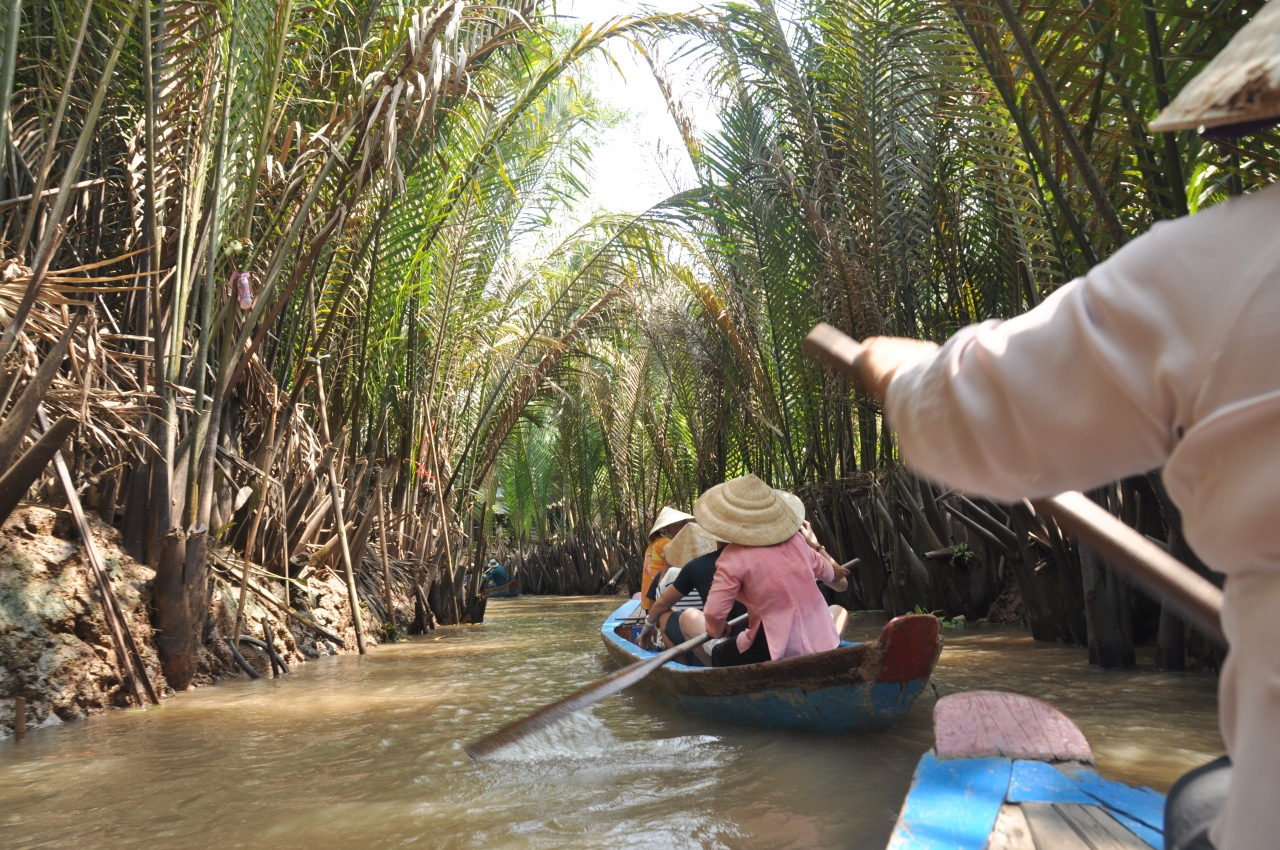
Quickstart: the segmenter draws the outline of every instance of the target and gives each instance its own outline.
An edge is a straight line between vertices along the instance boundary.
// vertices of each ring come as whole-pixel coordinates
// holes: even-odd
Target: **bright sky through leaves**
[[[624,120],[603,134],[594,156],[591,206],[615,212],[641,212],[677,191],[692,186],[693,172],[679,134],[670,117],[660,91],[644,59],[628,45],[620,41],[611,44],[610,51],[621,73],[606,60],[598,59],[592,66],[597,90],[607,104],[626,113]],[[633,0],[562,0],[558,8],[567,23],[600,23],[621,15],[642,14],[647,10],[663,12],[693,11],[702,5],[694,0],[654,0],[642,4]],[[708,108],[705,78],[687,60],[674,62],[668,73],[677,93],[694,119],[700,134],[715,127],[712,111]],[[671,61],[673,51],[669,44],[660,58]]]

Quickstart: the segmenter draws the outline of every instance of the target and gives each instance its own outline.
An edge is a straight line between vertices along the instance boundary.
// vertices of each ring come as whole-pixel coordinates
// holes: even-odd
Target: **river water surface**
[[[892,732],[861,736],[781,732],[718,724],[680,713],[637,690],[613,698],[485,763],[471,762],[463,745],[610,670],[598,625],[621,600],[528,598],[492,602],[483,626],[445,628],[411,642],[374,648],[367,657],[346,656],[308,663],[284,679],[226,683],[177,696],[160,709],[115,712],[74,725],[33,731],[23,743],[0,742],[0,848],[401,848],[883,848],[919,755],[932,744],[930,692]],[[1024,630],[1002,627],[943,630],[947,643],[934,679],[939,694],[978,688],[1008,689],[1049,700],[1070,714],[1091,741],[1104,775],[1165,790],[1184,771],[1221,753],[1211,674],[1106,673],[1088,668],[1084,650],[1034,643]],[[855,615],[845,637],[876,635],[884,619]]]

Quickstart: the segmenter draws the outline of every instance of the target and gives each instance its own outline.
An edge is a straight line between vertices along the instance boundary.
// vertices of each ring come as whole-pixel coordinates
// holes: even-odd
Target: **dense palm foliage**
[[[313,3],[290,0],[8,0],[0,47],[0,234],[5,282],[3,354],[31,339],[63,307],[92,313],[76,339],[94,368],[74,367],[85,396],[114,418],[81,434],[74,471],[105,518],[120,519],[127,546],[157,568],[157,615],[171,659],[191,658],[207,611],[208,550],[232,545],[284,591],[307,570],[328,565],[347,573],[353,611],[371,579],[362,568],[373,525],[388,528],[395,560],[425,606],[447,621],[475,612],[476,564],[495,546],[522,563],[538,589],[591,592],[628,583],[648,521],[664,502],[688,506],[703,488],[748,470],[807,494],[823,534],[865,559],[854,602],[873,607],[919,604],[980,612],[998,590],[995,544],[968,530],[976,515],[1012,522],[997,506],[958,507],[896,470],[894,446],[874,404],[800,355],[799,340],[820,319],[860,335],[885,332],[939,339],[968,322],[1018,313],[1158,219],[1186,213],[1270,179],[1277,165],[1274,137],[1212,145],[1189,133],[1150,137],[1143,124],[1243,22],[1256,1],[1201,5],[1073,0],[1016,8],[1006,0],[759,0],[718,4],[699,14],[643,17],[566,30],[545,0]],[[697,176],[696,185],[638,219],[601,216],[568,228],[584,190],[593,130],[608,118],[584,76],[583,57],[626,39],[652,58]],[[694,56],[718,95],[720,128],[700,135],[655,56],[670,37]],[[927,575],[909,592],[904,576],[929,574],[918,553],[963,544],[978,547],[989,572],[956,598]]]
[[[683,23],[721,98],[720,129],[701,137],[673,93],[670,105],[700,179],[696,189],[668,202],[678,223],[666,276],[672,282],[639,312],[636,331],[611,348],[608,373],[624,396],[600,408],[591,393],[569,393],[562,426],[531,427],[532,438],[511,447],[510,474],[559,516],[599,517],[620,470],[643,469],[642,505],[689,504],[702,488],[748,470],[805,493],[820,529],[844,556],[864,559],[853,602],[897,611],[917,604],[982,617],[1013,568],[1038,636],[1084,642],[1104,614],[1130,630],[1127,590],[1110,571],[1101,579],[1116,611],[1084,613],[1084,590],[1098,570],[1090,555],[1046,528],[1045,550],[1018,550],[1027,530],[999,506],[960,501],[898,472],[893,444],[876,406],[802,356],[799,342],[816,321],[827,321],[858,336],[882,332],[940,340],[967,323],[1018,314],[1158,220],[1184,214],[1274,179],[1277,145],[1274,133],[1224,145],[1189,133],[1148,135],[1144,124],[1224,43],[1258,3],[1166,4],[1064,2],[1017,8],[1002,0],[753,1],[718,5],[711,17]],[[1177,541],[1176,520],[1156,477],[1096,494],[1134,523],[1145,514],[1147,533]],[[623,455],[609,439],[610,412],[622,402],[641,412],[627,422],[632,441]],[[533,507],[539,526],[515,529],[526,540],[547,539],[546,519]],[[943,565],[923,556],[945,550],[965,552]],[[576,533],[568,522],[555,540],[555,551]],[[1051,581],[1036,564],[1065,564]],[[573,464],[604,470],[584,479]]]
[[[144,400],[132,432],[120,432],[114,456],[82,457],[78,472],[106,517],[121,503],[125,543],[157,568],[157,616],[173,657],[190,657],[204,612],[208,548],[237,541],[249,559],[288,574],[283,558],[303,555],[323,524],[345,539],[341,519],[370,517],[369,495],[386,483],[397,556],[440,578],[435,602],[444,618],[460,616],[453,568],[469,560],[481,537],[463,523],[517,420],[567,350],[620,307],[619,296],[650,248],[644,230],[607,219],[564,233],[554,224],[581,193],[586,141],[603,114],[580,79],[579,61],[609,38],[663,23],[633,20],[569,32],[555,26],[546,3],[312,4],[244,2],[23,4],[12,0],[6,51],[13,145],[4,158],[6,282],[43,305],[67,287],[67,277],[103,268],[127,287],[71,287],[96,318],[91,344],[133,380],[119,391]],[[359,563],[370,522],[363,522],[341,560]],[[3,345],[18,338],[26,316],[13,310]]]
[[[971,321],[1017,314],[1159,219],[1178,215],[1270,178],[1275,139],[1254,137],[1247,148],[1207,143],[1190,132],[1150,138],[1143,124],[1231,33],[1252,6],[1227,3],[1207,10],[1068,3],[1020,10],[966,0],[775,2],[760,1],[719,6],[714,17],[683,22],[678,28],[702,41],[701,57],[722,99],[721,127],[712,137],[699,137],[673,95],[672,110],[683,130],[702,184],[669,204],[682,226],[669,238],[676,260],[664,273],[678,291],[647,304],[636,332],[624,337],[629,386],[642,385],[647,402],[632,404],[659,422],[632,422],[648,456],[648,502],[682,501],[725,476],[750,469],[790,487],[829,481],[893,461],[891,435],[881,431],[875,406],[826,381],[820,369],[800,355],[799,342],[816,321],[828,321],[859,336],[885,332],[940,340]],[[547,470],[556,452],[537,449],[514,460],[510,470]],[[1029,34],[1032,53],[1023,55],[1008,22]],[[1047,89],[1027,70],[1031,56],[1046,70]],[[607,429],[596,426],[589,455],[601,453]],[[593,515],[594,502],[582,491],[584,517]]]

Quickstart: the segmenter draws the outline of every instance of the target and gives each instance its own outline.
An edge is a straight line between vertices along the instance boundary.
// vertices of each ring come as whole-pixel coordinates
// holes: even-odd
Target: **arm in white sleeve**
[[[1005,322],[989,322],[964,329],[938,350],[918,357],[897,370],[886,396],[885,415],[897,433],[904,461],[919,474],[949,486],[1005,501],[1046,496],[1070,489],[1086,489],[1161,466],[1180,437],[1180,425],[1189,418],[1194,386],[1204,370],[1195,360],[1197,325],[1194,316],[1182,315],[1194,301],[1169,292],[1193,283],[1175,243],[1197,224],[1193,218],[1159,226],[1083,277],[1061,288],[1034,310]]]

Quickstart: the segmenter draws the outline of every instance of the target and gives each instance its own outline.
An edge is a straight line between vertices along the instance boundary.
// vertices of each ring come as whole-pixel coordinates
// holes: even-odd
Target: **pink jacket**
[[[835,649],[840,645],[840,639],[822,595],[814,581],[833,582],[835,577],[832,566],[806,543],[798,532],[785,542],[767,547],[751,547],[733,544],[725,548],[717,561],[715,577],[703,611],[709,628],[723,629],[735,598],[743,603],[749,611],[749,628],[737,636],[738,650],[745,651],[750,647],[763,623],[773,661]]]

